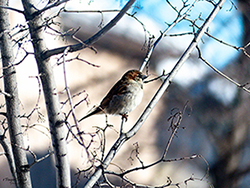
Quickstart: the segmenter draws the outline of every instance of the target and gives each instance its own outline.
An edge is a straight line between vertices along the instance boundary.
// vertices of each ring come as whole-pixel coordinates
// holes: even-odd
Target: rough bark
[[[6,106],[6,111],[9,131],[15,164],[15,168],[14,166],[11,167],[12,171],[16,170],[18,187],[23,188],[27,188],[31,187],[30,173],[28,164],[26,154],[24,150],[24,144],[20,121],[19,105],[18,88],[16,78],[16,72],[15,68],[12,64],[14,60],[14,56],[13,54],[11,40],[9,34],[9,18],[8,13],[6,9],[0,9],[0,42],[2,62],[4,79],[4,83]],[[10,165],[14,165],[13,160],[12,153],[10,153],[10,144],[9,146],[4,138],[2,138],[3,144],[5,151],[8,156],[9,164]],[[1,0],[0,3],[1,6],[5,6],[8,2],[5,0]],[[16,172],[12,172],[14,177]]]
[[[41,79],[46,105],[47,112],[51,134],[53,147],[55,156],[57,175],[57,187],[71,187],[70,168],[68,159],[66,138],[64,120],[60,109],[60,105],[56,86],[52,67],[49,59],[44,60],[42,57],[42,53],[47,50],[46,43],[44,39],[43,32],[43,21],[42,14],[37,15],[36,12],[37,11],[32,0],[22,0],[23,5],[26,19],[28,21],[29,29],[31,37],[35,55],[36,62],[38,67],[39,73]]]

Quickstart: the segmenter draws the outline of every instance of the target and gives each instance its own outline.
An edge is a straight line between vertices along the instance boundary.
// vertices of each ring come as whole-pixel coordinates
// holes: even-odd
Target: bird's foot
[[[126,114],[125,114],[120,115],[122,116],[122,121],[124,118],[126,123],[128,119],[128,115]]]

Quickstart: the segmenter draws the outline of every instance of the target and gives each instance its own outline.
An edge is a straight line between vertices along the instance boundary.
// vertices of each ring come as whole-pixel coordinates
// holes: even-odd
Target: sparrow
[[[124,74],[120,80],[116,82],[116,83],[102,100],[99,106],[95,107],[86,115],[79,120],[79,122],[93,115],[100,114],[120,115],[125,118],[126,121],[129,113],[136,108],[137,105],[139,105],[142,99],[143,95],[143,80],[147,78],[148,77],[141,72],[137,70],[129,70]]]

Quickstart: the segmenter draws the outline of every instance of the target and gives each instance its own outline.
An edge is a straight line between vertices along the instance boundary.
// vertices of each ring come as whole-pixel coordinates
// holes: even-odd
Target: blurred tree
[[[241,90],[238,90],[234,100],[229,106],[219,104],[220,108],[213,108],[213,111],[207,119],[205,124],[208,129],[211,129],[211,126],[217,129],[222,129],[222,131],[217,131],[214,133],[209,135],[214,139],[216,147],[213,149],[216,151],[217,159],[215,163],[211,167],[211,173],[214,179],[214,187],[223,187],[234,188],[247,186],[250,175],[250,162],[246,159],[249,154],[249,144],[250,139],[249,135],[250,121],[250,111],[249,106],[250,102],[250,98],[249,94]],[[226,68],[226,73],[240,82],[248,85],[250,76],[250,71],[249,56],[247,56],[242,52],[238,58]],[[250,39],[250,1],[239,0],[239,9],[242,13],[243,23],[244,28],[242,45],[244,46],[249,45]],[[202,104],[198,104],[202,106],[206,113],[210,108]],[[245,48],[247,54],[250,54],[250,46]],[[199,118],[201,122],[205,122],[203,118]],[[224,110],[217,110],[222,108],[222,105]],[[214,123],[209,123],[212,119]],[[211,133],[211,130],[207,132]]]

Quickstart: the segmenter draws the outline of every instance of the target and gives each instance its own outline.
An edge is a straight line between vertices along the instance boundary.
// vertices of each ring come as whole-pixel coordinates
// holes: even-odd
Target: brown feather
[[[131,70],[127,72],[126,72],[118,82],[114,85],[103,99],[98,107],[97,107],[92,111],[90,112],[85,116],[79,120],[79,122],[88,117],[97,114],[101,114],[105,113],[110,114],[117,114],[117,109],[118,111],[119,113],[119,106],[116,110],[116,108],[113,108],[113,104],[115,106],[118,104],[113,102],[118,100],[122,103],[119,104],[124,104],[124,100],[121,98],[125,93],[125,96],[130,96],[128,95],[132,92],[131,91],[128,86],[129,85],[131,84],[131,80],[137,81],[135,82],[137,83],[140,79],[140,82],[147,77],[140,72],[141,71],[135,70]],[[143,87],[141,83],[141,90],[142,88]],[[110,108],[110,106],[111,104],[112,106],[112,108]],[[119,115],[123,115],[125,114],[121,114]]]

